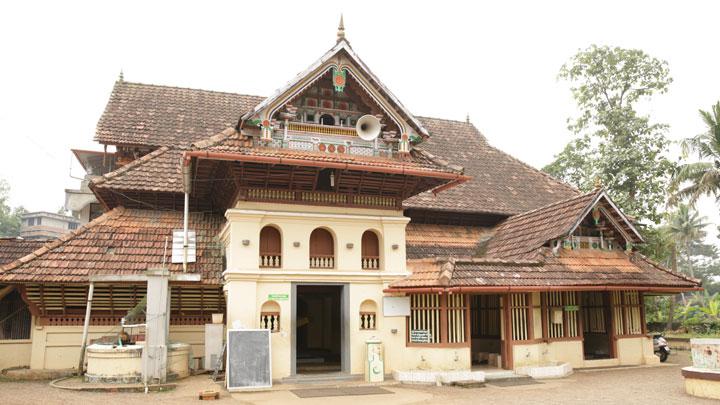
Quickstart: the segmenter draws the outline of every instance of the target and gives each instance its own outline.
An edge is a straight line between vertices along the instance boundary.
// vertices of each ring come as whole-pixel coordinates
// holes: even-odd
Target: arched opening
[[[260,233],[260,267],[267,268],[281,268],[282,262],[281,236],[279,230],[272,226],[265,226]]]
[[[328,230],[321,228],[317,228],[310,234],[310,268],[334,268],[334,239],[332,234]]]
[[[335,125],[335,119],[332,115],[328,114],[324,114],[320,116],[320,123],[323,125]]]
[[[361,246],[361,261],[363,269],[379,269],[380,265],[380,255],[379,240],[377,234],[370,230],[363,232]]]
[[[375,301],[369,299],[363,301],[360,306],[359,317],[360,315],[360,330],[373,330],[377,328],[376,321],[377,305]]]
[[[260,329],[268,329],[272,332],[278,332],[280,328],[280,305],[275,301],[267,301],[261,306],[260,321]]]

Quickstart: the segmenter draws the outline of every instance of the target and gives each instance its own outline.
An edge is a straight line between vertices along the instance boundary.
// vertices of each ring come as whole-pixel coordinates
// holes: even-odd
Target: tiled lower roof
[[[423,224],[410,223],[406,226],[406,252],[408,260],[432,257],[472,257],[480,255],[482,242],[491,236],[492,229],[473,226]]]
[[[0,238],[0,267],[30,253],[35,250],[43,246],[49,240],[41,239],[40,240],[16,238]]]
[[[167,241],[168,245],[166,260],[167,266],[171,272],[182,272],[182,264],[170,264],[172,230],[183,229],[183,212],[128,209],[118,207],[76,230],[0,268],[0,283],[32,283],[41,282],[64,283],[87,283],[91,274],[133,275],[144,274],[148,268],[161,266]],[[197,232],[197,262],[188,264],[188,273],[201,273],[203,283],[216,285],[221,284],[222,262],[222,248],[217,236],[225,220],[222,216],[197,213],[190,213],[189,228]]]
[[[619,250],[608,251],[587,249],[573,250],[561,249],[558,256],[554,256],[548,248],[542,248],[539,260],[510,260],[483,258],[471,259],[427,259],[409,262],[408,267],[413,273],[406,278],[392,283],[390,288],[468,287],[480,289],[485,288],[543,288],[552,289],[566,287],[579,288],[608,287],[663,288],[670,290],[677,289],[692,289],[700,286],[700,282],[663,268],[637,253],[628,254]],[[450,274],[449,279],[443,279],[443,272]]]

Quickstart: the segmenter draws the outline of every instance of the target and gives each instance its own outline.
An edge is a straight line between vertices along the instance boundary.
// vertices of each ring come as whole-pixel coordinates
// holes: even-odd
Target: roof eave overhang
[[[696,291],[703,291],[702,287],[647,286],[620,285],[616,286],[603,286],[583,285],[571,286],[553,285],[551,286],[465,286],[443,287],[434,286],[422,287],[390,287],[383,290],[384,293],[445,293],[449,294],[458,293],[499,293],[522,292],[539,292],[562,291],[625,291],[630,290],[644,292],[665,293],[669,294]]]

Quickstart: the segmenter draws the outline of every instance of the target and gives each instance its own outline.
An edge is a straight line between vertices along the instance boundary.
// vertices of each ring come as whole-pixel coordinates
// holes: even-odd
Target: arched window
[[[260,329],[269,329],[273,333],[279,331],[280,325],[280,308],[279,304],[275,301],[267,301],[261,306],[260,321]]]
[[[373,330],[377,328],[376,322],[377,318],[376,315],[377,309],[377,305],[374,300],[367,299],[369,300],[364,300],[361,304],[359,313],[360,319],[360,330]]]
[[[335,125],[335,119],[332,115],[328,114],[324,114],[320,116],[320,123],[323,125]]]
[[[334,268],[334,239],[332,235],[328,230],[322,228],[318,228],[313,230],[310,236],[310,268]]]
[[[362,269],[379,269],[380,260],[379,253],[379,241],[376,233],[369,230],[364,232],[362,236],[361,257]]]
[[[281,236],[279,231],[277,228],[270,226],[265,226],[260,233],[260,267],[271,268],[280,268],[282,259],[281,240]]]

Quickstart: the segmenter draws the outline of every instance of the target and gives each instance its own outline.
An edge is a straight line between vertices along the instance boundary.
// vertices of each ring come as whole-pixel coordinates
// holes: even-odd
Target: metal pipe
[[[78,370],[78,375],[83,375],[84,361],[85,351],[87,346],[87,342],[89,326],[91,312],[92,302],[94,290],[94,283],[90,282],[89,286],[88,297],[84,322],[82,337],[82,341],[79,361]]]

